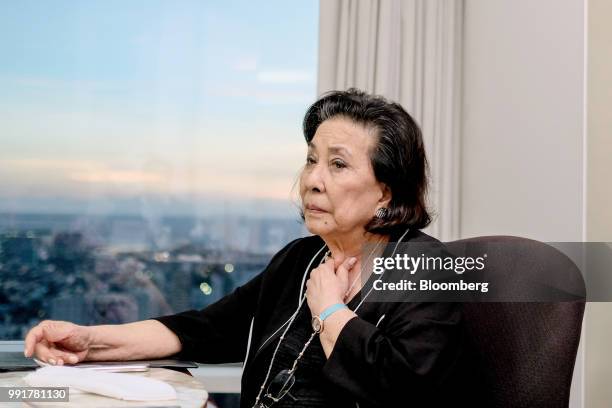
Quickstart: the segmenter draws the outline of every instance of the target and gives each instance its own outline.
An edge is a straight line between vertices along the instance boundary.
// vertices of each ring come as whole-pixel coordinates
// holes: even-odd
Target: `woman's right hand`
[[[91,328],[86,326],[81,326],[68,322],[47,320],[40,323],[29,331],[25,338],[24,355],[27,357],[35,357],[42,361],[53,365],[74,364],[84,360],[89,352],[92,341],[92,335]]]

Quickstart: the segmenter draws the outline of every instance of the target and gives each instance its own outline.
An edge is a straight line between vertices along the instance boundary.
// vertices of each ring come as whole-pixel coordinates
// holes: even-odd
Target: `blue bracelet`
[[[326,308],[319,316],[322,322],[323,321],[332,314],[337,311],[344,308],[348,308],[345,304],[341,303],[336,303]]]

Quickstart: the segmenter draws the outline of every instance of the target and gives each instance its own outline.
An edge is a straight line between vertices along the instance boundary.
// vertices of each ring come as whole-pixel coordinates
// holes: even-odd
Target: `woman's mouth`
[[[327,212],[321,208],[311,204],[307,204],[309,205],[306,205],[306,210],[311,212],[314,213],[322,213]]]

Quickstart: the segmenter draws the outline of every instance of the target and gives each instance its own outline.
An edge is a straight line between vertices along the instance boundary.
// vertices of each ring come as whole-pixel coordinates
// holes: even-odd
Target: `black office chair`
[[[554,408],[568,407],[571,380],[578,348],[585,303],[581,295],[572,300],[570,295],[562,302],[499,302],[463,303],[467,335],[484,378],[481,390],[487,390],[491,408],[538,407]],[[508,299],[533,288],[533,282],[553,281],[553,286],[567,286],[559,288],[561,293],[584,290],[584,282],[576,265],[563,253],[544,243],[523,238],[503,236],[490,236],[460,240],[449,244],[479,249],[488,248],[487,268],[500,276],[508,277],[508,285],[501,285],[500,291],[507,290]],[[496,293],[503,299],[505,293]],[[528,279],[515,279],[519,275]]]

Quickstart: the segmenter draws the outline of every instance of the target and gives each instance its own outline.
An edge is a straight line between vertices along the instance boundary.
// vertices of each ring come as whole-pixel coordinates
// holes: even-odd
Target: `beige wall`
[[[582,239],[583,225],[584,29],[583,0],[466,0],[464,28],[464,70],[462,116],[460,231],[462,237],[495,234],[517,235],[547,241],[578,241]]]
[[[612,2],[608,0],[588,0],[588,20],[587,137],[587,240],[612,242],[612,71],[612,27],[609,23],[612,19]],[[589,408],[608,406],[612,405],[612,368],[610,347],[612,343],[612,303],[588,303],[587,308],[585,342],[586,346],[585,363],[585,406]]]
[[[587,180],[587,236],[589,241],[605,241],[612,242],[612,24],[612,0],[589,0],[588,21],[588,70],[587,139],[588,143],[587,152],[588,173]]]

